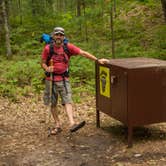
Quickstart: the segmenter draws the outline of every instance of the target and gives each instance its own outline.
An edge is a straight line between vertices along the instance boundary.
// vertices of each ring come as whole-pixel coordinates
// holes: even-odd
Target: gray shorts
[[[45,105],[49,105],[50,101],[52,104],[52,106],[56,106],[58,101],[58,95],[60,95],[61,99],[62,106],[63,105],[68,103],[72,103],[72,95],[70,83],[69,81],[65,81],[65,85],[63,81],[52,82],[52,98],[50,95],[50,84],[51,82],[47,80],[45,80],[45,89],[43,98],[44,102]]]

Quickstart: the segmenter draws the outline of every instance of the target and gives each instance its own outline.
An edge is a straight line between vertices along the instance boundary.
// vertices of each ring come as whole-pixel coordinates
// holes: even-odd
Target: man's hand
[[[80,50],[80,55],[81,55],[94,61],[96,61],[101,64],[108,64],[109,62],[109,60],[104,58],[98,59],[93,55],[88,52],[84,51],[85,50]]]
[[[104,64],[108,64],[109,62],[109,60],[104,58],[96,60],[99,62],[97,63]]]
[[[50,66],[46,68],[46,71],[49,72],[49,73],[54,71],[54,67],[52,66]]]

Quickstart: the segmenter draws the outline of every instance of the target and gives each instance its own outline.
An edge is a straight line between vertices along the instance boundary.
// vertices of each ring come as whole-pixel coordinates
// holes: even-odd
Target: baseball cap
[[[54,34],[60,34],[65,35],[64,30],[64,28],[60,27],[55,27],[53,33]]]

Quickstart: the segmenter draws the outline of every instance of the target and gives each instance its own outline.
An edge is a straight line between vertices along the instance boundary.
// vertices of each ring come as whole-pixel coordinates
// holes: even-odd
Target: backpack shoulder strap
[[[54,51],[54,47],[53,40],[49,45],[49,55],[51,56],[50,58],[51,60],[52,55],[53,57]]]
[[[52,41],[49,45],[49,55],[47,59],[46,64],[48,65],[50,60],[54,54],[56,54],[54,51],[54,46]],[[64,52],[66,53],[68,57],[71,55],[70,50],[68,48],[68,44],[66,43],[64,43],[63,48]],[[64,61],[67,63],[68,60],[67,60],[65,56],[64,57]]]
[[[52,40],[51,43],[49,45],[49,54],[47,58],[46,63],[48,65],[50,60],[52,57],[54,53],[54,46]]]
[[[68,47],[68,45],[69,44],[65,43],[63,45],[64,52],[69,56],[71,55],[71,53]]]

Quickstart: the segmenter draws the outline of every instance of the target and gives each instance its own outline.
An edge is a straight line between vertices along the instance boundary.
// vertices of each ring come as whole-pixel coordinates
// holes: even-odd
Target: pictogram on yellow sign
[[[109,68],[101,66],[99,67],[99,71],[100,85],[100,94],[106,97],[110,98],[110,72]]]

